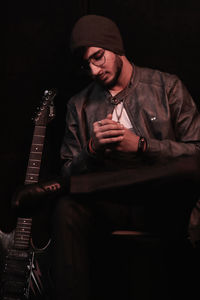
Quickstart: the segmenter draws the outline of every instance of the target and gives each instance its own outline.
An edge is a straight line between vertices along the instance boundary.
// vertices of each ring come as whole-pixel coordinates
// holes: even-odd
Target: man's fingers
[[[107,120],[108,119],[112,120],[112,114],[108,114],[107,116]]]
[[[101,146],[105,146],[105,145],[114,143],[121,142],[125,133],[125,128],[123,125],[112,120],[112,115],[108,113],[107,118],[98,121],[93,124],[93,142],[95,146],[96,150],[97,149]]]
[[[120,131],[124,131],[124,127],[122,126],[121,126],[114,124],[108,124],[110,125],[105,125],[100,128],[99,128],[96,130],[94,131],[97,132],[101,133],[110,132],[111,135],[113,131],[119,132]]]
[[[108,119],[102,119],[104,120],[100,120],[94,123],[94,126],[99,126],[99,127],[109,124],[115,124],[116,122],[112,120]]]
[[[118,129],[119,130],[114,129],[113,130],[99,131],[96,135],[97,138],[100,139],[109,137],[113,137],[117,136],[124,135],[125,131],[126,130],[122,130]]]
[[[124,129],[124,126],[121,124],[113,121],[111,120],[105,119],[94,123],[94,130],[95,132],[99,131],[104,132],[102,131],[114,130],[112,129],[119,130]]]
[[[111,137],[100,139],[99,142],[102,146],[105,145],[114,143],[121,142],[123,139],[123,135],[122,135],[115,137]]]

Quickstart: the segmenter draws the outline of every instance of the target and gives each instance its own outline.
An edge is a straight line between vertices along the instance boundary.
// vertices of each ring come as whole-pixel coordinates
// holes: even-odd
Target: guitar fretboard
[[[29,158],[28,164],[25,181],[25,184],[37,183],[38,181],[39,175],[43,149],[45,134],[46,130],[46,126],[35,126],[33,139],[30,153]]]
[[[29,242],[31,230],[32,223],[32,219],[30,218],[18,218],[17,223],[16,229],[15,232],[14,243],[14,247],[17,249],[28,249],[29,247]]]
[[[44,143],[45,134],[46,130],[46,126],[35,126],[29,158],[28,164],[25,181],[25,184],[37,183],[38,181],[41,163],[43,147]],[[17,249],[28,249],[29,247],[30,238],[32,222],[32,218],[18,218],[15,232],[14,243],[14,247]]]
[[[35,291],[32,286],[33,281],[39,290],[40,278],[38,277],[39,285],[37,282],[37,278],[32,275],[32,270],[34,254],[32,252],[30,242],[32,223],[32,218],[20,217],[17,220],[17,224],[14,233],[14,242],[10,248],[6,257],[4,268],[4,273],[3,282],[1,292],[3,291],[3,299],[1,294],[0,299],[9,300],[29,299],[29,291],[31,287],[35,296]],[[38,183],[43,150],[44,142],[46,131],[46,124],[55,117],[53,102],[56,92],[55,90],[45,90],[43,98],[43,103],[35,119],[35,125],[31,148],[28,163],[24,184],[26,185]],[[33,299],[36,299],[34,295]]]

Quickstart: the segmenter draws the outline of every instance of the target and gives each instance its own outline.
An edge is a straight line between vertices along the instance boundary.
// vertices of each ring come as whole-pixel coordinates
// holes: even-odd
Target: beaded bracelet
[[[146,148],[145,148],[147,143],[145,138],[141,136],[139,139],[138,144],[138,148],[137,153],[139,154],[145,152]]]
[[[90,138],[88,146],[90,153],[95,154],[96,154],[96,151],[93,149],[92,144],[92,138]]]

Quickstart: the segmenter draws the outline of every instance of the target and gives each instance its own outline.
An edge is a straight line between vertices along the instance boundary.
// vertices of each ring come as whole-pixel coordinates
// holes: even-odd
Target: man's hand
[[[126,128],[124,128],[124,133],[122,141],[118,144],[117,144],[115,149],[118,151],[125,152],[137,152],[138,150],[138,148],[139,136],[136,135],[128,129]]]
[[[104,149],[115,150],[123,152],[137,152],[138,148],[138,146],[139,136],[137,136],[128,129],[123,126],[123,125],[112,120],[112,116],[110,113],[106,118],[93,124],[93,129],[92,144],[95,151],[97,151],[101,149]]]
[[[92,144],[95,151],[97,151],[101,149],[105,149],[110,147],[111,146],[115,145],[123,140],[123,136],[125,131],[123,125],[112,120],[112,116],[110,113],[106,118],[93,124],[93,129]]]
[[[13,208],[26,209],[30,210],[37,207],[44,202],[44,200],[52,198],[57,196],[64,192],[67,192],[69,183],[67,180],[61,177],[56,177],[58,178],[53,179],[43,182],[25,185],[18,188],[13,195],[11,203]]]

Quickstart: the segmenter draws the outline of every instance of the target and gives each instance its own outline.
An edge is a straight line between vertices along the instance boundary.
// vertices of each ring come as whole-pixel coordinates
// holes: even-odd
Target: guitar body
[[[50,267],[51,257],[51,241],[49,240],[47,244],[42,249],[38,249],[31,245],[29,249],[25,251],[23,250],[18,250],[14,249],[14,239],[15,231],[8,233],[0,232],[0,275],[1,289],[0,300],[15,300],[19,299],[21,300],[25,299],[36,300],[50,300],[51,298],[53,283],[51,279],[51,271]]]
[[[27,299],[32,300],[48,300],[52,299],[51,294],[53,284],[50,278],[51,246],[51,241],[49,240],[44,247],[39,249],[34,247],[31,236],[32,230],[32,217],[18,217],[16,227],[14,231],[7,234],[0,231],[0,300],[23,300]],[[34,132],[24,185],[38,182],[41,162],[46,131],[46,123],[55,117],[54,111],[53,100],[56,94],[54,90],[44,91],[43,103],[35,119],[35,127]]]

